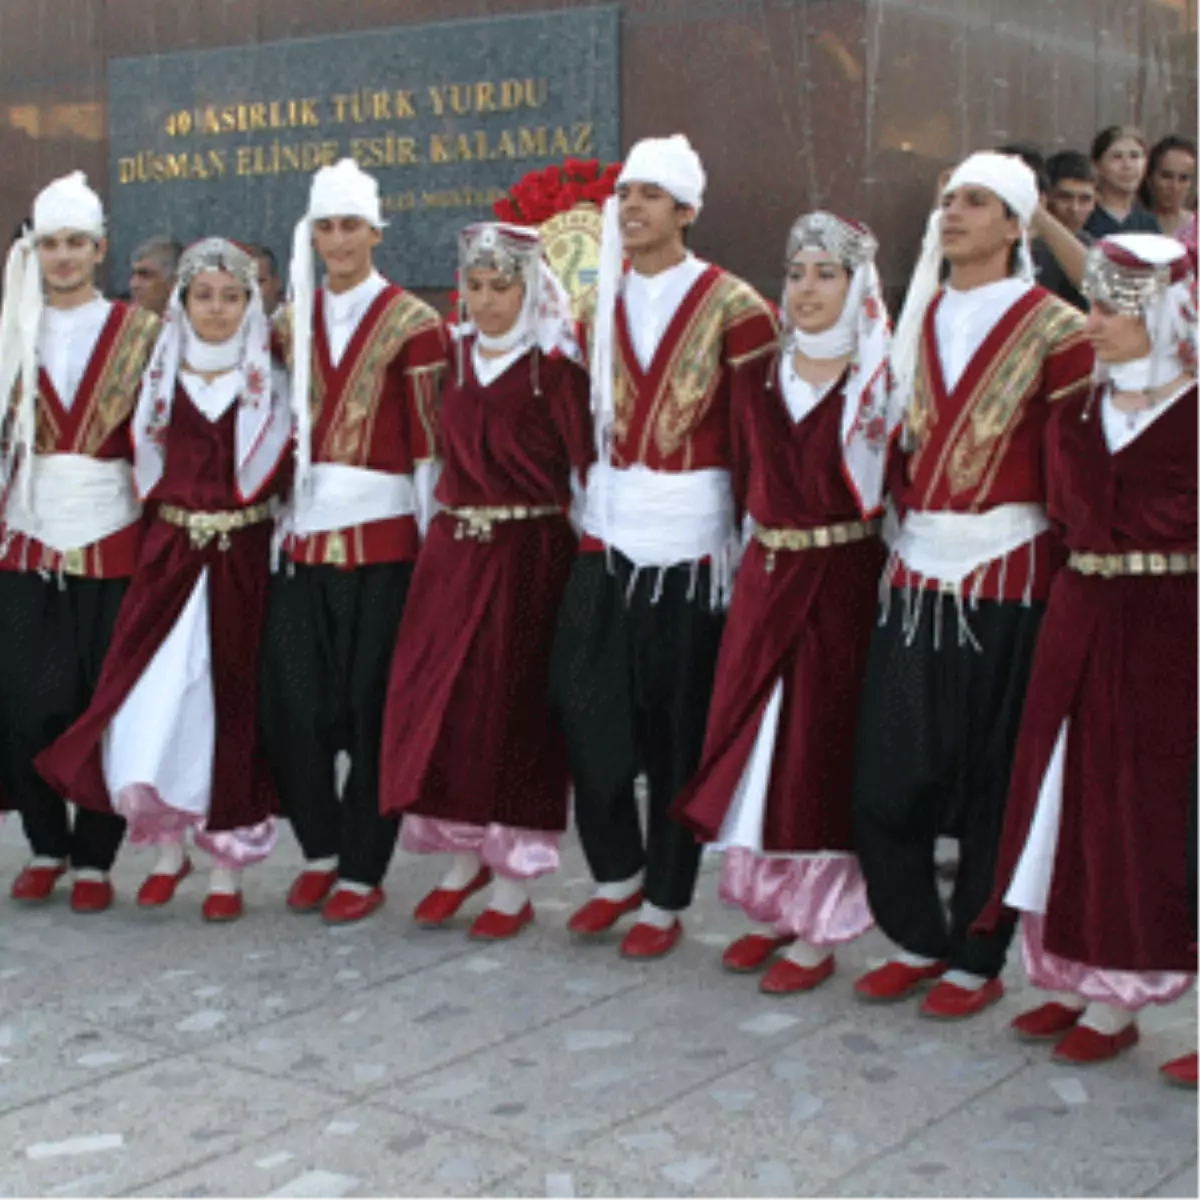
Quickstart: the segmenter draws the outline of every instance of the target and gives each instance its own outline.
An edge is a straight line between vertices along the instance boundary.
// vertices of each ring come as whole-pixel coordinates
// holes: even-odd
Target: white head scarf
[[[295,227],[289,275],[289,293],[292,309],[291,342],[291,394],[297,429],[296,452],[296,487],[306,485],[311,459],[310,399],[313,309],[316,286],[315,254],[312,241],[312,226],[315,221],[335,217],[360,217],[376,229],[383,229],[378,181],[361,169],[353,159],[344,158],[332,166],[321,167],[312,178],[308,209]]]
[[[575,360],[579,359],[569,294],[543,256],[540,236],[535,229],[499,222],[481,222],[464,227],[459,236],[459,319],[452,332],[457,344],[459,383],[463,377],[463,342],[468,335],[475,334],[486,348],[502,352],[523,347],[549,354],[558,351]],[[494,269],[511,278],[519,278],[525,288],[522,308],[512,329],[499,337],[487,338],[468,320],[465,295],[468,271],[478,267]],[[538,388],[535,363],[534,387]]]
[[[911,279],[893,339],[892,370],[901,405],[906,409],[911,402],[925,314],[939,286],[942,261],[941,228],[941,206],[929,216],[921,251]],[[966,186],[982,186],[1000,198],[1018,218],[1021,230],[1017,273],[1020,278],[1033,282],[1034,270],[1028,239],[1028,228],[1037,209],[1039,198],[1036,177],[1031,169],[1017,157],[984,150],[971,155],[956,168],[943,190],[943,196]]]
[[[1160,234],[1132,233],[1112,235],[1089,249],[1082,289],[1086,297],[1118,312],[1139,317],[1145,324],[1152,348],[1146,357],[1117,364],[1096,363],[1097,380],[1110,382],[1119,391],[1149,391],[1182,375],[1196,372],[1197,340],[1195,278],[1186,248],[1175,239]]]
[[[0,311],[0,410],[5,412],[15,383],[20,386],[4,468],[4,480],[11,480],[20,460],[31,455],[36,434],[37,348],[44,303],[43,281],[36,249],[37,240],[61,232],[83,232],[98,242],[105,234],[104,212],[99,196],[88,186],[84,172],[77,171],[49,183],[34,199],[32,225],[10,248],[5,266],[3,301]],[[32,471],[20,472],[26,505],[31,503]]]
[[[835,326],[818,334],[806,334],[789,324],[786,287],[782,305],[786,354],[799,349],[808,357],[819,360],[852,356],[844,397],[841,428],[843,461],[864,517],[876,514],[882,505],[887,446],[904,415],[892,388],[889,366],[891,332],[875,262],[878,244],[869,228],[826,212],[813,212],[797,220],[789,234],[785,266],[790,267],[798,254],[809,249],[825,250],[839,259],[852,276],[844,305]]]
[[[204,271],[225,271],[235,276],[251,294],[239,331],[234,336],[237,363],[244,382],[239,396],[236,423],[236,483],[241,500],[249,503],[266,483],[286,449],[292,426],[286,374],[272,370],[269,327],[257,281],[257,262],[251,254],[226,239],[208,238],[189,247],[180,259],[177,278],[143,382],[132,424],[135,485],[144,500],[160,481],[165,465],[165,438],[172,411],[179,371],[192,341],[200,345],[184,309],[183,292]]]

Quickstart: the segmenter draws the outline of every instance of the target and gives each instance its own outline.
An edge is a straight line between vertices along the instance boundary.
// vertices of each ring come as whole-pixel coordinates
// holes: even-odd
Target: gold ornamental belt
[[[200,551],[216,537],[219,551],[227,551],[230,547],[229,533],[269,520],[272,514],[269,501],[239,509],[213,512],[196,511],[170,505],[159,505],[157,516],[167,523],[186,530],[192,547]]]
[[[1121,554],[1101,554],[1085,552],[1071,552],[1068,559],[1068,567],[1083,575],[1107,578],[1133,576],[1177,576],[1197,573],[1199,556],[1195,554],[1133,551]]]
[[[878,533],[882,523],[880,519],[876,518],[867,521],[847,522],[809,529],[778,529],[755,527],[754,536],[767,551],[765,570],[769,573],[774,570],[776,552],[784,551],[791,552],[845,545],[866,539]]]
[[[441,510],[457,520],[455,535],[456,540],[469,539],[485,542],[491,542],[495,525],[512,521],[518,521],[563,515],[562,506],[519,506],[490,506],[448,507]]]

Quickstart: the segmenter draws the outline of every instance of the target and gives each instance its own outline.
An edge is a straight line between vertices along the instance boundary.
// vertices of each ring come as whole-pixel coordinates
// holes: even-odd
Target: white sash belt
[[[1026,545],[1051,527],[1042,505],[1024,503],[1002,505],[982,513],[935,512],[913,511],[907,512],[892,550],[910,571],[925,578],[949,584],[958,584],[980,567],[1005,556]]]
[[[5,534],[20,533],[39,541],[61,554],[87,547],[135,523],[142,510],[134,489],[131,464],[124,459],[103,460],[80,454],[36,454],[32,456],[31,507],[25,506],[21,476],[30,466],[23,462],[9,491],[4,517]]]
[[[334,463],[313,463],[306,479],[297,490],[285,519],[285,533],[303,537],[388,519],[418,514],[417,497],[412,476],[396,474]]]
[[[641,465],[623,469],[598,463],[589,470],[583,526],[587,533],[606,542],[639,567],[667,567],[720,554],[735,535],[733,499],[729,472],[720,468],[683,472],[658,472]]]
[[[715,603],[727,604],[740,545],[734,517],[734,503],[729,472],[723,469],[707,469],[683,472],[659,472],[639,464],[622,470],[607,464],[595,464],[588,473],[583,530],[620,552],[638,568],[666,569],[681,564],[696,564],[706,557],[712,559],[713,593]]]

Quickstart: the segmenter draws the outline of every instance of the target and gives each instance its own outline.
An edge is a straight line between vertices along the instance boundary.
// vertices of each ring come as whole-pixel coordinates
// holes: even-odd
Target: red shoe
[[[1114,1035],[1103,1034],[1083,1025],[1077,1025],[1063,1037],[1054,1050],[1052,1057],[1057,1061],[1081,1065],[1089,1065],[1113,1059],[1139,1041],[1139,1034],[1136,1022],[1132,1022]]]
[[[70,908],[77,913],[95,913],[105,911],[114,903],[114,890],[111,881],[105,880],[76,880],[73,886],[70,901]]]
[[[888,962],[860,977],[853,986],[858,999],[870,1002],[886,1002],[902,1000],[913,994],[925,982],[937,979],[945,972],[948,964],[942,960],[927,966],[913,966],[894,960]]]
[[[974,989],[964,988],[941,979],[925,998],[919,1008],[920,1016],[944,1020],[956,1020],[968,1018],[978,1014],[1001,999],[1004,994],[1004,985],[998,977],[986,981],[981,987]]]
[[[1195,1090],[1197,1086],[1197,1053],[1194,1052],[1164,1064],[1160,1068],[1160,1072],[1166,1082],[1174,1086]]]
[[[224,893],[210,893],[206,898],[202,907],[202,917],[209,922],[228,922],[236,920],[242,916],[244,909],[242,896],[240,892],[234,894]]]
[[[727,970],[737,973],[750,973],[761,969],[775,952],[781,948],[792,943],[794,938],[753,933],[742,936],[729,945],[722,956],[722,964]]]
[[[168,904],[173,898],[178,885],[190,874],[192,867],[190,859],[185,859],[178,872],[172,875],[166,874],[151,874],[143,883],[137,894],[137,904],[142,907],[159,907]]]
[[[664,956],[671,951],[682,936],[682,923],[676,918],[669,928],[663,929],[641,922],[635,924],[626,935],[620,946],[620,954],[627,958],[656,958]]]
[[[811,968],[804,967],[785,957],[776,960],[767,971],[760,983],[759,991],[769,994],[789,994],[813,990],[833,975],[835,970],[835,957],[831,954],[816,966]]]
[[[1022,1013],[1011,1022],[1011,1027],[1022,1041],[1039,1041],[1056,1039],[1076,1025],[1082,1014],[1083,1009],[1070,1008],[1057,1002],[1050,1002]]]
[[[504,940],[514,937],[526,926],[534,922],[534,911],[531,902],[527,901],[520,911],[514,915],[504,914],[489,908],[484,910],[475,920],[468,931],[468,937],[477,940]]]
[[[485,887],[492,880],[492,871],[486,866],[481,866],[473,879],[463,889],[452,889],[436,888],[425,896],[414,911],[414,919],[419,926],[427,928],[438,927],[452,918],[471,895]]]
[[[597,897],[588,901],[572,915],[567,924],[568,931],[579,936],[593,936],[605,932],[613,927],[620,917],[641,907],[644,900],[644,892],[640,889],[623,901],[613,901]]]
[[[337,870],[321,871],[305,870],[296,878],[287,895],[286,904],[289,909],[298,913],[306,913],[318,910],[325,901],[337,880]]]
[[[28,905],[45,903],[50,899],[58,879],[64,875],[67,869],[64,863],[56,867],[29,866],[23,869],[13,883],[10,894],[12,899]]]
[[[322,917],[327,924],[342,924],[355,922],[368,917],[384,903],[385,893],[381,887],[376,887],[366,894],[360,894],[345,888],[339,888],[327,899],[322,908]]]

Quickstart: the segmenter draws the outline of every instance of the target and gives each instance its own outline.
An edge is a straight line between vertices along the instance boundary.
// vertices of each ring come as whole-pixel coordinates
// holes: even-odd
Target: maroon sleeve
[[[558,359],[557,383],[552,400],[552,415],[567,451],[571,466],[579,472],[581,480],[586,482],[587,472],[596,457],[593,423],[590,405],[590,382],[588,374],[582,367],[566,359]]]

